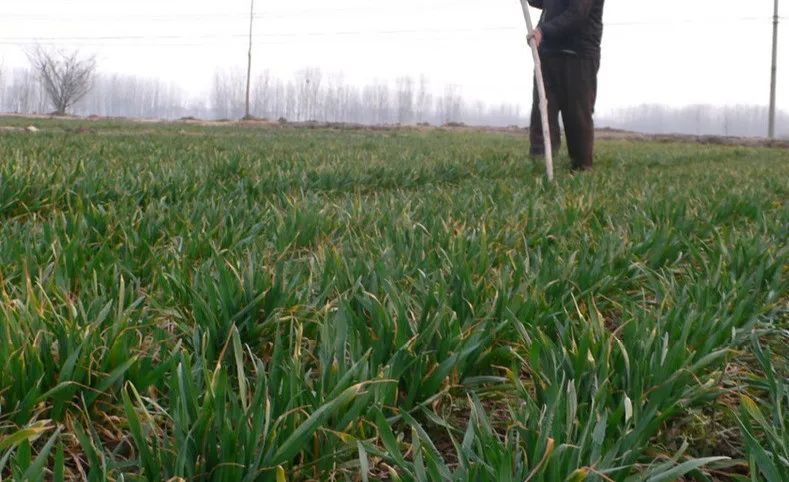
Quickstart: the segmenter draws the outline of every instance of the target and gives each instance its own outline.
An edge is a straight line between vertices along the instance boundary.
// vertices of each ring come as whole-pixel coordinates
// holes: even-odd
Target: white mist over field
[[[507,124],[527,122],[531,99],[531,63],[524,38],[524,24],[517,0],[404,0],[394,3],[365,0],[300,1],[257,0],[254,24],[253,83],[259,116],[309,117],[366,122],[455,121]],[[248,0],[182,0],[160,1],[38,0],[0,3],[0,93],[3,110],[47,111],[33,92],[23,92],[27,81],[25,50],[36,44],[97,55],[101,89],[76,109],[81,113],[140,115],[162,117],[193,115],[216,117],[235,117],[244,88],[250,8]],[[612,0],[608,2],[598,105],[599,120],[618,125],[642,111],[645,128],[686,112],[697,120],[677,123],[685,130],[743,133],[761,131],[757,113],[768,103],[772,0],[753,0],[746,9],[736,0],[668,0],[660,2]],[[779,62],[787,58],[789,34],[779,36]],[[780,95],[782,82],[779,69],[779,109],[789,112],[789,97]],[[412,113],[403,111],[404,96],[413,95]],[[778,133],[789,131],[784,116],[779,117]],[[654,105],[668,112],[659,121]],[[310,77],[313,83],[308,89],[300,84]],[[417,105],[421,87],[425,104]]]

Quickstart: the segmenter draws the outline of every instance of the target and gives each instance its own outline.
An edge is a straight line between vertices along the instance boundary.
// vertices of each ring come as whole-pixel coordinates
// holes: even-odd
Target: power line
[[[0,18],[5,19],[39,20],[46,21],[61,21],[65,19],[73,19],[83,21],[97,21],[101,22],[114,19],[123,20],[188,20],[201,19],[214,20],[224,18],[237,19],[241,20],[249,18],[249,12],[217,12],[215,13],[131,13],[127,14],[119,13],[112,13],[105,15],[82,15],[74,13],[55,14],[47,13],[40,14],[12,13],[3,13]],[[656,25],[682,23],[706,23],[720,21],[728,22],[735,21],[772,21],[773,15],[767,16],[746,16],[726,18],[700,18],[630,21],[613,21],[604,23],[608,25]],[[374,7],[350,7],[346,8],[330,8],[306,9],[288,12],[276,11],[254,13],[254,18],[262,20],[269,19],[297,17],[316,14],[357,12],[370,11],[374,13],[385,13]],[[427,10],[438,10],[448,7],[455,7],[455,4],[440,4],[420,8],[420,12]],[[778,17],[784,19],[787,17]]]
[[[375,35],[391,35],[429,33],[466,33],[478,31],[488,32],[493,31],[520,31],[513,27],[493,27],[484,27],[448,29],[403,29],[381,30],[357,30],[314,32],[269,33],[257,35],[257,37],[278,38],[342,36]],[[169,35],[132,35],[61,37],[0,37],[0,42],[68,41],[84,41],[143,40],[231,39],[248,39],[248,33],[229,33],[225,34]]]
[[[248,19],[250,12],[235,12],[163,13],[122,13],[114,12],[106,14],[91,14],[85,15],[73,12],[55,13],[0,13],[1,18],[11,18],[57,20],[62,20],[66,18],[70,18],[82,20],[91,19],[102,21],[109,18],[153,20],[160,19],[175,19],[204,18],[211,19],[224,17],[229,18]],[[357,12],[386,13],[386,9],[373,6],[357,6],[353,7],[329,7],[307,8],[288,11],[278,10],[260,11],[255,15],[255,19],[298,17],[308,15]],[[437,10],[460,7],[463,3],[455,0],[420,7],[415,11],[422,12],[429,10]],[[469,6],[475,4],[471,2]]]
[[[151,46],[158,47],[197,47],[248,38],[248,33],[213,33],[211,34],[165,34],[119,35],[19,37],[15,36],[0,37],[0,45],[15,46],[24,46],[38,44],[53,45],[64,44],[78,46],[103,47],[110,43],[117,46],[128,45],[135,47]],[[353,30],[341,31],[268,33],[259,35],[254,45],[286,45],[295,41],[313,38],[349,38],[367,35],[384,37],[414,35],[428,36],[433,41],[438,36],[449,33],[464,33],[469,34],[521,32],[519,27],[493,25],[486,27],[471,27],[427,29]],[[695,23],[699,22],[709,24],[711,20],[689,19],[673,19],[665,20],[608,22],[605,26],[615,28],[620,27],[624,28],[638,26],[654,26],[672,24]],[[721,19],[725,21],[762,21],[769,17],[742,16],[731,19]],[[255,14],[254,18],[261,17]]]
[[[196,13],[150,14],[128,14],[114,13],[105,15],[87,14],[89,15],[69,14],[51,14],[47,13],[43,14],[2,14],[2,19],[17,19],[33,21],[38,20],[48,21],[69,19],[85,21],[103,21],[116,19],[125,20],[157,20],[161,19],[168,20],[212,19],[223,18],[239,18],[248,17],[248,14],[223,12],[214,14]]]
[[[146,40],[195,40],[248,38],[248,33],[216,33],[212,34],[157,34],[135,35],[79,36],[60,36],[38,37],[34,36],[22,37],[0,37],[0,43],[27,42],[86,41]],[[341,31],[269,33],[257,35],[258,37],[273,38],[316,37],[337,36],[380,35],[397,35],[427,33],[463,33],[507,31],[521,31],[519,27],[503,26],[446,28],[438,29],[400,29],[378,30],[351,30]],[[682,21],[674,21],[664,22],[656,21],[646,22],[635,21],[631,22],[611,22],[606,26],[629,26],[662,25],[669,23],[678,23]],[[743,17],[739,20],[756,19],[763,20],[756,17]]]
[[[161,20],[170,21],[193,20],[214,20],[226,18],[242,20],[250,18],[248,13],[246,14],[218,14],[214,15],[202,14],[143,15],[82,16],[68,17],[70,16],[44,15],[30,18],[26,17],[16,17],[24,21],[61,21],[65,18],[69,18],[83,22],[105,22],[111,20],[122,20],[127,22],[131,20],[144,21],[152,21]],[[645,20],[623,21],[613,21],[605,22],[605,25],[654,25],[698,23],[753,21],[772,21],[773,16],[749,16],[747,17],[739,17],[708,19],[690,18],[686,19]],[[261,20],[296,17],[307,15],[308,11],[303,14],[270,15],[258,13],[253,15],[256,20]],[[14,16],[3,15],[0,20],[6,20],[14,18]],[[778,17],[783,20],[787,17]]]

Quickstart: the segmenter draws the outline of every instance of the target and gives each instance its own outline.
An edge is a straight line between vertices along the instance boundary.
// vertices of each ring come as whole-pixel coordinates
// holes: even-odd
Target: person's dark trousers
[[[596,58],[585,58],[570,54],[542,54],[541,58],[549,110],[549,123],[551,131],[551,143],[555,153],[560,148],[560,135],[558,118],[561,113],[569,153],[573,169],[591,169],[593,164],[594,146],[594,127],[593,116],[597,92],[597,77],[600,61]],[[535,84],[530,129],[531,155],[536,156],[544,155],[545,150],[537,90]]]

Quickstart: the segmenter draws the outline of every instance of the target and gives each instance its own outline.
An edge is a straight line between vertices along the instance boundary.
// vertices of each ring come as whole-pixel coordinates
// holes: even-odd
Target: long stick
[[[536,43],[533,38],[529,43],[533,54],[535,69],[535,77],[537,85],[539,100],[539,107],[541,112],[542,124],[547,176],[551,182],[554,178],[553,161],[552,144],[548,113],[548,104],[539,53]],[[527,0],[521,0],[521,2],[529,36],[532,36],[534,30]]]

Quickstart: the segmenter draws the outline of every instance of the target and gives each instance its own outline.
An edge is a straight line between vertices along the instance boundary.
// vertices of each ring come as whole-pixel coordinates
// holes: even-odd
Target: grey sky
[[[529,105],[532,65],[525,45],[523,20],[518,0],[317,0],[257,0],[255,71],[267,70],[285,79],[304,67],[320,67],[328,74],[340,74],[350,83],[426,74],[437,90],[449,83],[458,85],[466,98]],[[768,101],[772,0],[608,0],[599,99],[600,111],[644,103],[660,103],[677,106],[692,104],[764,104]],[[197,96],[208,90],[216,68],[241,68],[245,63],[249,0],[3,0],[0,4],[0,61],[7,67],[26,64],[22,46],[35,40],[97,53],[101,71],[131,73],[175,82]],[[779,108],[789,111],[789,96],[783,94],[789,69],[789,32],[782,28],[779,46]],[[781,15],[788,11],[784,0]]]

